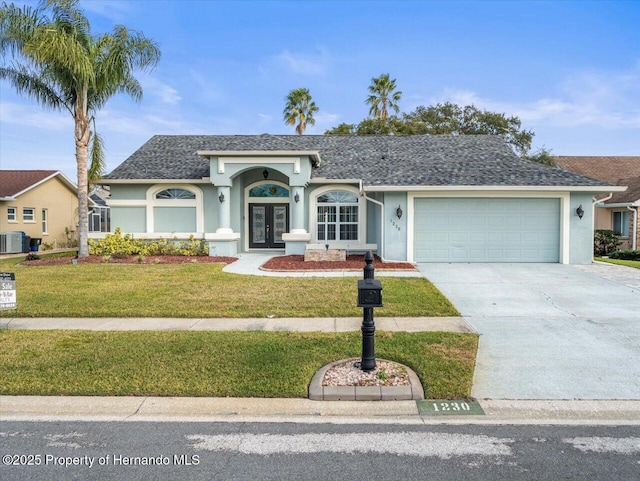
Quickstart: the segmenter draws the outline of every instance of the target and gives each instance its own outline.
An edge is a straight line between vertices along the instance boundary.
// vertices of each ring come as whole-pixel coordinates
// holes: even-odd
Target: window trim
[[[22,219],[24,223],[36,223],[36,219],[35,208],[29,207],[23,207],[22,210]],[[26,213],[27,209],[31,211],[31,218],[29,219],[27,218]]]
[[[629,210],[625,211],[613,211],[611,219],[611,230],[617,235],[621,238],[625,238],[625,239],[629,238]],[[615,220],[616,214],[620,214],[620,220],[621,228],[620,232],[616,231],[615,226]]]
[[[7,222],[10,223],[18,223],[17,212],[17,207],[13,206],[8,206],[7,209]],[[11,209],[13,212],[13,214],[10,213]]]
[[[366,236],[366,204],[361,196],[357,187],[343,184],[330,184],[318,188],[310,193],[309,220],[309,230],[313,241],[322,244],[330,243],[345,246],[361,244],[365,242]],[[318,233],[319,233],[317,216],[318,212],[318,207],[322,205],[341,205],[358,206],[357,239],[345,240],[318,240]],[[342,191],[355,195],[358,199],[358,203],[320,203],[317,201],[319,197],[331,191]],[[336,210],[336,233],[339,238],[339,228],[340,224],[339,219],[339,209]]]
[[[41,211],[42,232],[42,234],[48,234],[48,209],[46,208],[42,208]]]
[[[165,232],[156,232],[155,228],[154,207],[194,207],[196,212],[196,230],[194,233],[204,233],[204,206],[203,191],[195,185],[191,184],[155,184],[147,189],[145,206],[146,206],[146,233],[163,234]],[[191,192],[195,194],[195,199],[156,199],[156,194],[160,192],[172,188],[177,188]]]

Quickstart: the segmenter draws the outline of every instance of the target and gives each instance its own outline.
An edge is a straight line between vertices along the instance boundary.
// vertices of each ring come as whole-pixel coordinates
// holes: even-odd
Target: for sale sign
[[[16,286],[14,273],[6,273],[0,272],[0,310],[12,309],[16,309],[17,307]]]

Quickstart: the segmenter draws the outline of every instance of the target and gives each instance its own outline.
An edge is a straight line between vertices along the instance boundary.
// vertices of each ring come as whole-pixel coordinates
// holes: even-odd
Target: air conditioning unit
[[[0,233],[0,254],[23,253],[23,239],[26,233],[19,231],[15,231],[11,232]]]

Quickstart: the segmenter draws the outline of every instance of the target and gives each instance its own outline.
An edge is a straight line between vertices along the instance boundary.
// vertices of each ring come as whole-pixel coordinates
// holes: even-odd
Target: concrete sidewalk
[[[0,319],[0,329],[20,329],[43,330],[59,329],[105,331],[169,330],[214,331],[261,331],[340,332],[360,331],[363,318],[240,318],[236,319],[218,318],[185,319],[181,318],[8,318]],[[475,332],[469,324],[461,317],[377,317],[375,321],[376,329],[386,331],[424,332],[429,331],[441,331],[465,333]]]
[[[544,401],[484,400],[480,403],[486,415],[451,415],[447,416],[420,414],[417,401],[313,401],[305,399],[218,398],[128,397],[0,396],[0,421],[25,421],[174,422],[268,422],[362,424],[473,424],[616,425],[640,425],[640,401],[578,401],[572,400]]]

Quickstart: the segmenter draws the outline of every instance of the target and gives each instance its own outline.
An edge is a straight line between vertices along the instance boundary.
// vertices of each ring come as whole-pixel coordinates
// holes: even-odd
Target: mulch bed
[[[135,255],[119,258],[95,255],[76,259],[70,256],[52,257],[44,257],[38,260],[23,261],[20,265],[29,266],[46,266],[71,264],[74,259],[79,264],[178,264],[201,263],[221,263],[230,264],[238,259],[234,257],[190,256],[139,256]],[[276,256],[263,264],[262,269],[272,271],[294,271],[361,270],[365,267],[364,255],[348,255],[346,261],[304,261],[304,255]],[[404,262],[383,262],[378,256],[374,256],[373,265],[375,269],[384,270],[416,270],[412,264]]]
[[[347,256],[346,261],[304,261],[304,255],[275,256],[260,267],[264,270],[277,271],[310,271],[333,270],[361,270],[365,267],[364,255],[351,255]],[[374,256],[374,260],[373,265],[375,269],[386,270],[416,270],[412,264],[404,262],[383,262],[379,256]]]
[[[133,255],[122,258],[118,258],[94,255],[76,259],[74,257],[68,256],[45,258],[37,260],[23,261],[20,265],[29,266],[45,266],[71,264],[74,259],[79,264],[177,264],[204,263],[223,263],[230,264],[238,259],[234,257],[192,256],[141,256]]]

